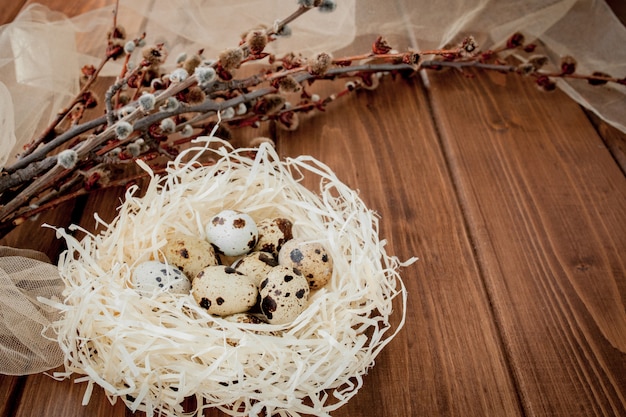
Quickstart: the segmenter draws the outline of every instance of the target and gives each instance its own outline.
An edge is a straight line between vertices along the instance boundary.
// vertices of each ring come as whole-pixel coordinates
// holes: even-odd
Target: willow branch
[[[99,75],[105,64],[109,61],[110,57],[103,58],[93,74],[89,77],[77,95],[73,99],[68,106],[60,111],[55,118],[33,142],[28,145],[22,154],[23,157],[30,156],[38,147],[42,143],[50,136],[53,131],[64,119],[71,110],[81,101],[83,94],[87,92]]]

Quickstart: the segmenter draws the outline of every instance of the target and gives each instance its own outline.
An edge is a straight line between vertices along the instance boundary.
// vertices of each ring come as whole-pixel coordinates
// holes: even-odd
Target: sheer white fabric
[[[38,297],[57,300],[65,287],[56,268],[41,252],[0,247],[0,373],[10,375],[22,375],[41,372],[62,364],[63,356],[54,334],[49,328],[50,324],[59,318],[59,311],[39,302]]]

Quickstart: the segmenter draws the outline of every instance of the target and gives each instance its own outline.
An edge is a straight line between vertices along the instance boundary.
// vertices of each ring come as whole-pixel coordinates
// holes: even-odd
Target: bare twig
[[[504,48],[478,53],[473,37],[468,37],[458,47],[421,51],[394,52],[382,37],[377,38],[369,52],[333,59],[327,53],[322,61],[319,54],[311,61],[292,54],[279,59],[263,51],[266,42],[276,41],[288,24],[313,8],[301,5],[291,14],[267,29],[256,29],[244,36],[235,49],[241,55],[235,64],[226,65],[227,59],[222,57],[203,69],[214,71],[219,79],[201,78],[194,71],[199,61],[184,76],[170,77],[152,74],[157,65],[149,54],[132,70],[128,70],[132,48],[128,50],[121,74],[105,93],[105,115],[79,124],[83,111],[77,107],[107,61],[123,53],[117,39],[121,38],[117,24],[118,2],[116,2],[106,55],[83,86],[81,91],[29,147],[12,166],[3,168],[0,183],[0,234],[28,218],[86,192],[103,184],[86,179],[89,186],[83,185],[84,173],[101,166],[107,171],[141,158],[156,171],[164,159],[172,159],[182,143],[209,130],[216,114],[227,115],[221,122],[228,126],[257,126],[261,121],[276,120],[289,129],[297,126],[296,112],[306,112],[316,109],[323,111],[332,101],[364,88],[375,88],[380,73],[411,75],[423,69],[435,70],[447,67],[462,71],[467,68],[530,75],[538,85],[546,90],[554,89],[554,78],[569,78],[585,80],[593,84],[613,83],[626,84],[626,79],[620,79],[598,72],[588,75],[576,73],[574,61],[569,60],[562,63],[561,72],[542,72],[536,61],[515,65],[498,62],[498,52],[523,46],[523,37],[516,33]],[[313,98],[303,87],[315,81],[341,79],[349,80],[342,89],[324,98]],[[240,79],[234,78],[235,71],[244,63],[259,61],[269,56],[269,63],[259,73]],[[135,89],[132,100],[126,107],[129,111],[120,112],[117,107],[120,90],[129,84]],[[75,165],[68,168],[56,154],[68,141],[81,139],[70,145],[70,152],[76,159]],[[301,101],[293,106],[285,107],[285,91],[301,91]],[[71,111],[73,121],[65,132],[53,137],[53,133]],[[132,77],[138,77],[141,72],[142,81],[153,81],[155,88],[147,88],[140,82],[128,83]],[[107,185],[122,184],[135,178],[130,176],[111,181],[107,172]],[[263,41],[260,47],[251,40],[262,30]],[[145,38],[145,34],[135,40],[135,47]],[[173,133],[181,133],[184,139],[176,139]],[[151,99],[149,108],[141,99]],[[40,205],[34,208],[28,205],[34,202]],[[423,59],[434,55],[438,59]]]

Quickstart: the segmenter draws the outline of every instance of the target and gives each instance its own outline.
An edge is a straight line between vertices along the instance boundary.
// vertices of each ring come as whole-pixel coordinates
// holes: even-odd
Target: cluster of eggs
[[[284,324],[293,321],[307,306],[310,292],[321,288],[328,283],[332,275],[333,261],[327,250],[318,242],[293,237],[291,220],[283,218],[268,218],[257,222],[248,214],[234,210],[224,210],[212,217],[206,226],[206,239],[185,235],[177,235],[170,239],[162,250],[166,262],[152,260],[136,265],[131,278],[133,287],[142,294],[151,294],[157,291],[166,291],[179,294],[191,293],[198,304],[210,314],[240,320],[241,313],[271,324]]]

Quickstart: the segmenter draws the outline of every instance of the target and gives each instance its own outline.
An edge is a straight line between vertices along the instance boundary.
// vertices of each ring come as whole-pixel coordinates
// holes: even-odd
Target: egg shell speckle
[[[311,289],[316,290],[321,288],[329,282],[332,276],[333,266],[333,261],[331,256],[322,244],[318,242],[308,242],[302,239],[292,239],[284,244],[279,253],[278,260],[280,265],[298,269],[307,280]]]
[[[176,294],[188,294],[190,290],[191,286],[190,280],[179,269],[174,266],[157,261],[146,261],[136,266],[132,273],[131,282],[134,289],[143,295],[149,295],[155,292],[168,292]]]
[[[266,279],[262,281],[259,290],[261,311],[269,324],[284,324],[292,322],[297,316],[305,310],[308,304],[308,298],[310,291],[309,286],[307,281],[298,271],[291,268],[279,265],[273,268],[268,275]]]
[[[292,229],[293,224],[289,219],[283,218],[272,218],[270,219],[264,219],[257,223],[258,231],[258,242],[254,250],[259,251],[267,252],[277,256],[283,244],[293,238]]]
[[[253,252],[241,258],[232,265],[238,271],[252,278],[258,286],[267,276],[267,275],[278,263],[277,259],[272,254],[265,252],[258,252]]]
[[[256,304],[258,296],[258,289],[252,279],[245,275],[228,266],[218,265],[220,266],[210,266],[203,269],[192,282],[192,294],[197,303],[209,313],[220,316],[224,316],[246,312]]]
[[[164,257],[170,264],[175,265],[182,271],[192,280],[205,267],[219,264],[218,258],[212,245],[205,240],[192,236],[179,234],[169,238],[167,243],[163,249]]]
[[[256,245],[258,240],[258,228],[253,218],[247,214],[234,210],[224,210],[219,213],[210,219],[206,227],[207,240],[214,246],[217,252],[227,256],[238,256],[246,254],[252,251]]]

